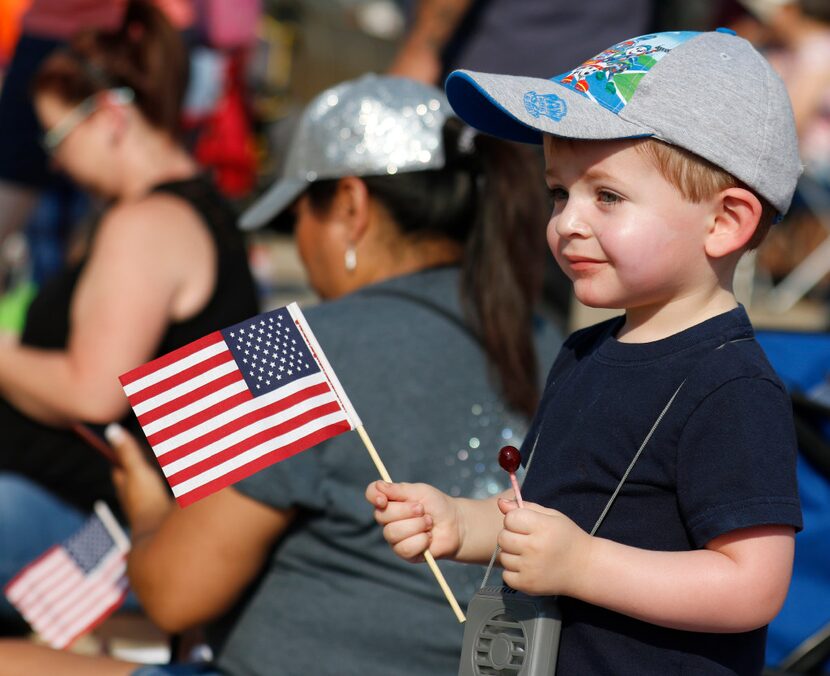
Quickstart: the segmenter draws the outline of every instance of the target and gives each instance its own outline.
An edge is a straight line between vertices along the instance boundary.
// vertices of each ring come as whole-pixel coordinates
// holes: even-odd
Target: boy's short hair
[[[450,103],[460,117],[481,131],[520,142],[541,143],[543,133],[571,139],[600,140],[651,138],[668,143],[671,148],[690,152],[690,160],[702,160],[735,179],[770,204],[773,210],[781,215],[788,209],[801,168],[794,122],[786,87],[765,59],[749,43],[725,28],[709,32],[670,32],[640,36],[615,44],[571,71],[547,80],[536,78],[457,71],[450,75],[445,86]],[[689,165],[679,162],[681,176]]]
[[[681,193],[686,200],[697,203],[711,198],[719,192],[731,187],[740,187],[748,189],[754,193],[761,203],[762,212],[754,233],[745,246],[745,250],[753,250],[762,243],[778,214],[777,210],[765,199],[732,175],[714,164],[686,150],[648,137],[634,147],[653,162],[662,176]]]

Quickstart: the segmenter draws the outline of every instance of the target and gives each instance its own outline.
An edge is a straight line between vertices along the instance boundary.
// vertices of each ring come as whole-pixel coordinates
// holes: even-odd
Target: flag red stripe
[[[254,399],[250,391],[246,389],[227,398],[193,415],[178,421],[152,434],[147,436],[148,441],[153,447],[192,428],[204,423],[217,416],[239,405]]]
[[[126,386],[160,369],[170,365],[177,361],[218,342],[225,342],[220,331],[215,331],[197,340],[138,367],[126,373],[119,377],[122,386]]]
[[[38,623],[36,627],[41,634],[49,633],[53,636],[59,636],[69,629],[86,613],[95,608],[95,604],[100,602],[100,597],[113,591],[119,580],[123,579],[126,572],[125,557],[115,550],[110,550],[109,559],[103,567],[87,575],[71,562],[81,579],[70,592],[57,594],[53,593],[44,600],[47,604],[36,612]]]
[[[130,395],[128,399],[133,407],[145,401],[206,372],[211,369],[233,360],[233,357],[229,351],[223,351],[185,369]]]
[[[115,610],[121,606],[129,592],[128,585],[116,601],[101,612],[99,616],[82,628],[64,643],[63,649],[68,647],[83,635],[93,630],[103,623]]]
[[[223,376],[187,392],[179,397],[160,405],[144,414],[138,416],[138,421],[144,426],[189,405],[222,388],[244,379],[240,371],[235,369]]]
[[[58,546],[59,558],[58,556],[59,565],[50,568],[46,576],[41,575],[17,602],[18,607],[27,612],[31,612],[32,608],[36,609],[46,601],[51,602],[55,597],[60,598],[66,593],[67,584],[72,589],[83,581],[83,574],[77,566],[71,560],[63,547]]]
[[[243,441],[177,472],[167,476],[168,483],[173,487],[206,471],[252,448],[273,438],[287,433],[318,418],[341,410],[339,402],[331,401],[296,416],[280,424],[270,427],[250,436],[246,437]]]
[[[125,582],[126,564],[124,555],[115,555],[104,568],[80,585],[75,595],[80,597],[73,600],[67,605],[57,610],[45,611],[41,617],[42,625],[37,631],[46,637],[57,639],[63,636],[68,632],[74,632],[79,623],[87,624],[89,620],[84,620],[89,614],[98,612],[108,595],[118,591],[117,587],[121,581]],[[55,599],[56,603],[60,603],[60,599]]]
[[[345,432],[350,431],[351,427],[348,421],[342,421],[317,430],[309,435],[258,458],[193,490],[178,497],[177,502],[182,508],[212,493],[249,476],[270,465],[288,458],[318,444],[327,439]]]
[[[272,403],[241,416],[197,438],[185,443],[166,453],[158,458],[159,464],[163,467],[183,457],[251,424],[287,409],[312,397],[327,393],[330,389],[327,383],[317,383]],[[205,410],[213,412],[196,423],[190,423],[194,416],[163,430],[148,438],[152,446],[175,435],[167,434],[169,430],[175,428],[177,434],[182,432],[189,428],[231,408],[227,403],[230,399]],[[249,392],[244,392],[247,400],[253,399]]]

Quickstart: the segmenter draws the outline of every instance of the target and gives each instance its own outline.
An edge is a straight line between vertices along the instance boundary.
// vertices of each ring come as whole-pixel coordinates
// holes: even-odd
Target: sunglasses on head
[[[134,99],[134,91],[127,87],[119,87],[95,93],[82,101],[70,111],[57,123],[42,136],[42,145],[47,154],[53,155],[60,145],[73,130],[100,108],[100,101],[102,96],[106,97],[109,101],[118,105],[125,105],[131,103]]]

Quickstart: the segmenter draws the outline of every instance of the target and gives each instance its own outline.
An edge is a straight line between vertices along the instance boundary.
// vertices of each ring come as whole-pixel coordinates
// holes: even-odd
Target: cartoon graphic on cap
[[[694,36],[696,32],[670,32],[666,33],[643,35],[617,44],[601,52],[568,73],[554,77],[553,81],[565,86],[616,113],[624,107],[634,94],[640,81],[657,62],[674,48]]]

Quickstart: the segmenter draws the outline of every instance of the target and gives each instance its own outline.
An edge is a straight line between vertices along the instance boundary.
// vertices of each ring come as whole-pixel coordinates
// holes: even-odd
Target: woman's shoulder
[[[191,243],[195,240],[204,238],[207,234],[204,222],[197,210],[186,200],[172,193],[153,192],[134,200],[113,205],[103,216],[96,237],[127,237],[131,240],[163,243],[167,246],[175,246],[176,242]]]

